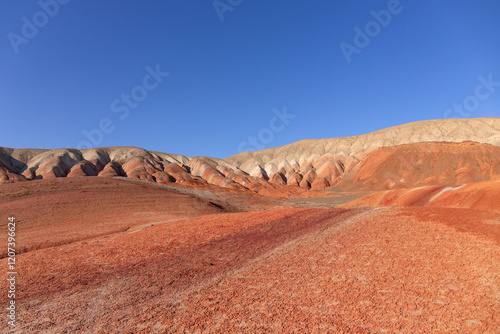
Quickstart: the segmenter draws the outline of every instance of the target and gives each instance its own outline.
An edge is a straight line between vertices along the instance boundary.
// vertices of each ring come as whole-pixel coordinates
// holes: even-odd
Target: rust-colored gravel
[[[17,251],[21,252],[54,246],[128,230],[130,228],[148,223],[172,220],[225,211],[208,200],[192,195],[186,194],[149,182],[133,181],[120,179],[89,177],[76,177],[5,184],[0,185],[0,217],[1,237],[7,230],[7,217],[14,215],[19,222],[17,230],[18,234]],[[5,257],[7,250],[4,246],[0,250],[0,257]]]
[[[468,210],[429,208],[372,208],[366,209],[283,209],[244,213],[225,213],[168,222],[135,230],[28,252],[18,256],[19,284],[18,312],[19,333],[203,333],[316,333],[500,333],[500,246],[498,237],[499,215],[492,213],[480,213]],[[7,280],[1,279],[0,290],[5,292]],[[453,213],[460,223],[448,218]],[[6,260],[1,259],[0,266],[5,268]]]

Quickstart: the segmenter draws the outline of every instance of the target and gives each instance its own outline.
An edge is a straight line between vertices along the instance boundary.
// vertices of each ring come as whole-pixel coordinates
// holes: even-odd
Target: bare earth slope
[[[44,180],[2,185],[0,193],[0,216],[7,217],[14,215],[21,223],[17,231],[22,237],[22,242],[18,243],[18,252],[22,252],[59,245],[124,231],[142,225],[228,211],[235,211],[234,207],[219,201],[213,196],[212,200],[149,184],[108,178],[103,179],[91,178],[62,178],[64,179]],[[7,249],[0,250],[0,257],[5,257]],[[6,227],[2,221],[2,227]]]
[[[69,332],[107,333],[118,330],[122,333],[170,333],[174,332],[239,333],[292,332],[327,333],[429,332],[496,333],[500,332],[500,252],[498,214],[470,213],[466,210],[429,208],[420,210],[404,209],[283,209],[264,212],[219,214],[156,225],[130,233],[34,251],[19,255],[18,265],[23,271],[19,284],[19,317],[22,332],[64,333]],[[455,226],[456,217],[461,217],[464,226]],[[1,280],[0,289],[6,289],[6,280]],[[0,264],[5,267],[6,258]]]
[[[368,206],[372,207],[395,206],[441,207],[460,208],[500,213],[500,178],[496,180],[470,183],[457,186],[427,186],[404,189],[399,189],[375,192],[352,201],[343,205],[345,207],[353,207]]]
[[[380,190],[429,185],[459,185],[467,183],[490,180],[500,176],[500,147],[472,142],[465,142],[461,143],[419,143],[380,148],[369,153],[355,166],[350,171],[345,173],[336,186],[345,189],[354,190]]]
[[[265,198],[239,195],[213,187],[206,187],[203,191],[169,186],[123,178],[59,178],[47,180],[36,180],[29,182],[3,184],[0,188],[0,216],[7,217],[14,215],[21,223],[17,231],[22,237],[17,245],[17,251],[22,252],[85,240],[116,233],[129,231],[146,226],[182,219],[217,213],[259,210],[276,206],[276,202]],[[6,257],[7,248],[0,250],[0,258]],[[6,219],[0,223],[2,231],[6,231]]]

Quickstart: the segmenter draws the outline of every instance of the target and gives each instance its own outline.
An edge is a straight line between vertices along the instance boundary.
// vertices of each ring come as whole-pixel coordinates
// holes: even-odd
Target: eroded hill
[[[342,191],[380,190],[415,186],[448,184],[453,185],[493,179],[500,171],[500,118],[460,119],[416,122],[386,129],[360,136],[317,140],[306,140],[280,147],[258,151],[242,153],[225,159],[205,157],[193,157],[149,151],[133,147],[113,147],[81,150],[71,149],[41,150],[0,148],[0,181],[5,182],[62,177],[97,176],[113,177],[118,176],[151,181],[161,184],[181,184],[188,186],[212,185],[228,189],[245,190],[265,195],[284,196],[299,196],[310,190],[321,190],[329,188]]]

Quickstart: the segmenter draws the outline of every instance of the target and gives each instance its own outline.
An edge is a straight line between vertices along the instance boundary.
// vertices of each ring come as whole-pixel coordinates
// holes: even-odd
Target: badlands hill
[[[326,139],[303,140],[285,146],[250,152],[245,152],[225,159],[238,166],[243,170],[250,173],[258,166],[272,172],[273,165],[279,169],[282,165],[292,165],[296,162],[300,164],[310,160],[319,159],[328,154],[341,157],[351,157],[363,152],[369,152],[378,148],[425,142],[441,142],[458,143],[466,141],[471,141],[500,146],[500,118],[479,118],[475,119],[452,119],[421,121],[395,126],[359,136]]]
[[[322,190],[328,188],[335,190],[380,190],[428,185],[455,185],[467,182],[490,180],[500,173],[500,118],[481,118],[477,119],[454,119],[423,121],[401,125],[358,136],[328,139],[304,140],[280,147],[243,153],[223,159],[204,157],[193,157],[149,151],[133,147],[114,147],[79,150],[69,148],[52,150],[0,148],[0,182],[84,176],[119,176],[156,182],[162,184],[182,183],[187,186],[213,185],[224,188],[268,194],[299,194],[309,190]]]
[[[132,147],[42,150],[0,148],[0,231],[2,240],[7,240],[7,217],[16,217],[16,299],[18,323],[17,333],[271,333],[500,333],[500,117],[417,122],[354,137],[302,141],[277,148],[240,154],[224,159],[193,157],[155,152]],[[0,252],[0,266],[8,268],[7,248]],[[10,287],[6,271],[0,289],[7,292]]]

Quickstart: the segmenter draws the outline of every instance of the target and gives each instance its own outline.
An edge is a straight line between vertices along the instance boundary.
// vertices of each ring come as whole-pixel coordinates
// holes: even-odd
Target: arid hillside
[[[500,118],[441,120],[417,122],[386,129],[360,136],[318,140],[307,140],[276,148],[239,154],[225,159],[202,157],[193,157],[155,152],[133,147],[115,147],[80,150],[72,149],[40,150],[0,148],[0,182],[10,182],[61,177],[98,176],[113,177],[119,176],[152,181],[161,184],[179,184],[196,186],[211,185],[223,188],[239,190],[274,196],[300,196],[310,191],[332,189],[342,191],[354,191],[379,190],[428,185],[455,185],[492,179],[499,174],[500,142]]]
[[[365,206],[374,207],[397,206],[436,207],[462,208],[500,213],[500,176],[496,180],[463,184],[459,186],[425,186],[401,189],[388,190],[376,192],[362,197],[345,204],[344,207],[356,207]]]
[[[224,159],[167,154],[131,147],[43,150],[0,148],[0,217],[0,238],[7,240],[7,217],[16,217],[16,300],[19,333],[442,333],[500,333],[500,118],[416,122],[356,137],[303,141],[272,149],[241,154]],[[0,266],[8,268],[6,248],[0,252]],[[7,291],[9,284],[5,276],[0,282],[0,290]]]
[[[244,171],[251,174],[255,170],[257,166],[266,171],[272,168],[280,169],[280,164],[288,165],[302,165],[315,159],[319,159],[327,154],[342,157],[348,157],[355,156],[359,153],[365,153],[380,148],[408,144],[430,142],[439,142],[458,143],[466,141],[470,141],[500,146],[500,118],[479,118],[475,119],[449,119],[422,121],[404,124],[357,136],[327,139],[311,139],[299,141],[285,146],[250,152],[240,153],[225,160],[237,166]]]
[[[472,142],[464,142],[460,143],[419,143],[380,148],[371,152],[361,159],[359,163],[343,175],[337,185],[339,188],[353,190],[381,190],[397,188],[404,188],[428,185],[459,185],[467,183],[490,180],[500,177],[500,147]]]

